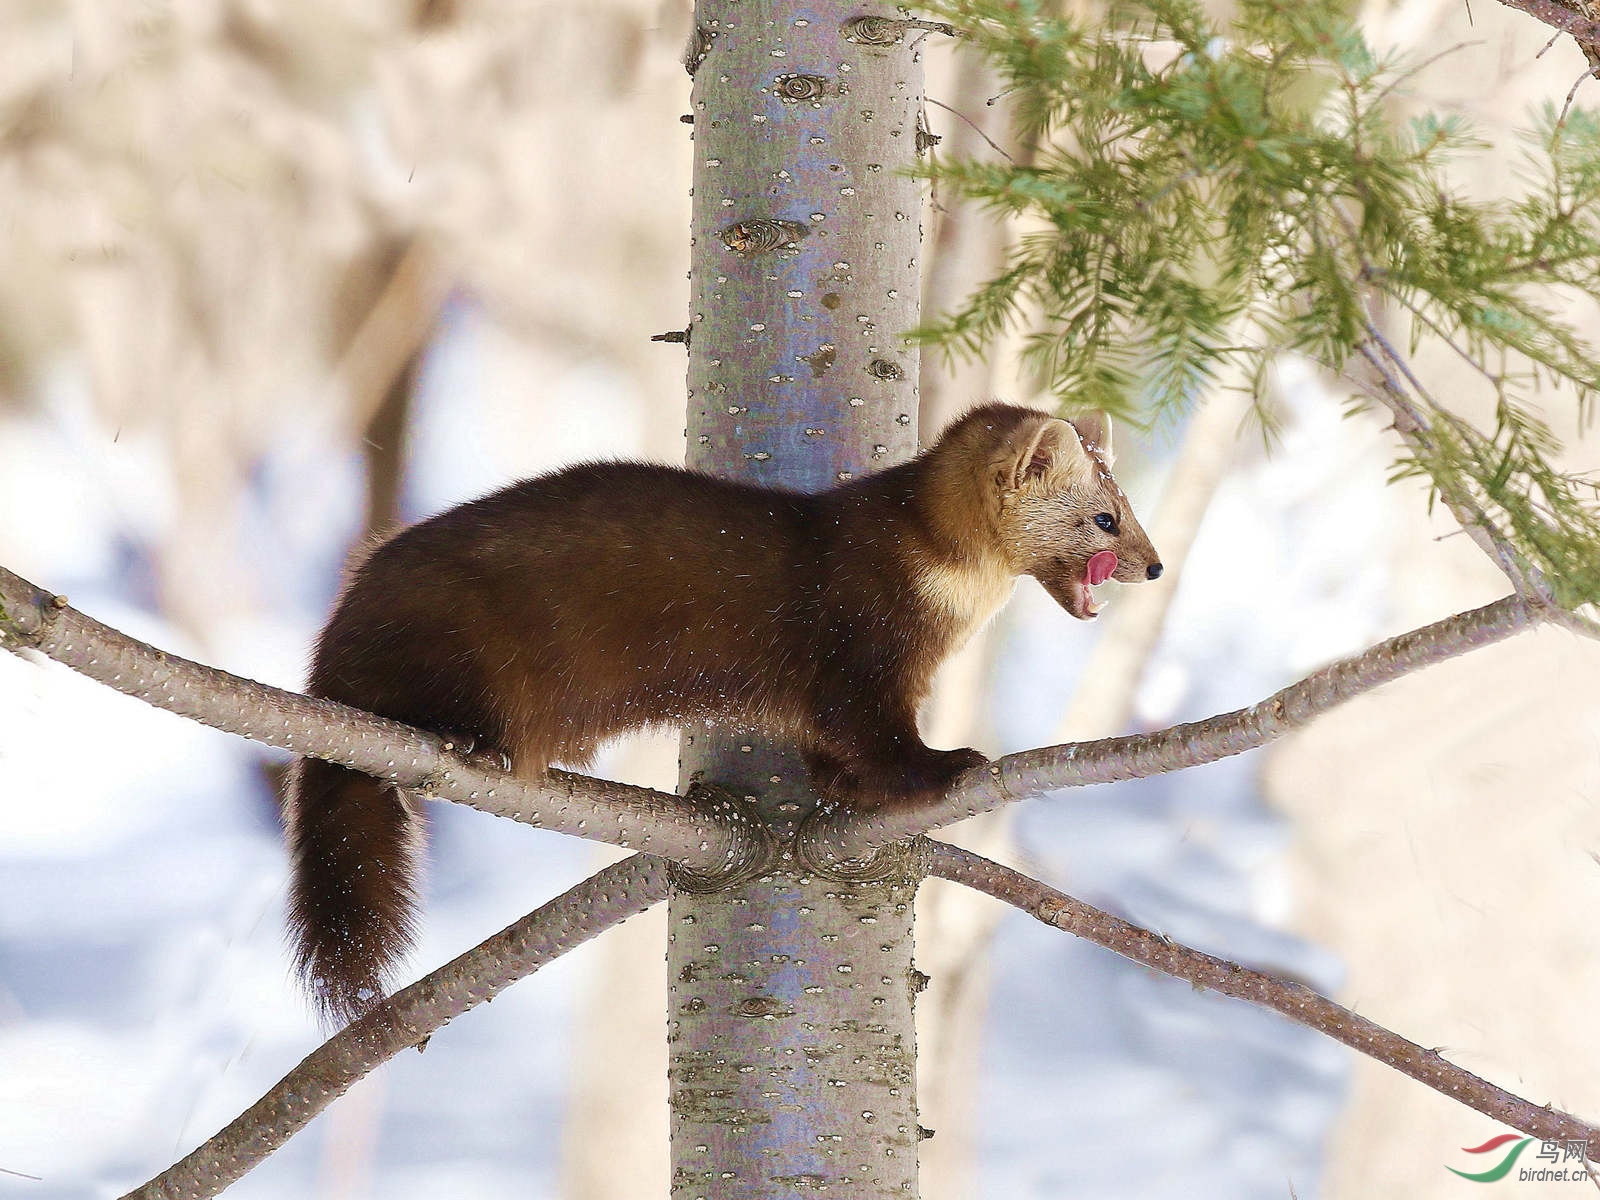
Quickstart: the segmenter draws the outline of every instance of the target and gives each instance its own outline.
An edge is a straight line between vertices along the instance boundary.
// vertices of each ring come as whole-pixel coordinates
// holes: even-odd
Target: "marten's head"
[[[1092,619],[1102,607],[1090,590],[1110,578],[1129,584],[1159,577],[1163,569],[1156,552],[1111,473],[1111,428],[1103,413],[1066,420],[1006,405],[988,405],[971,411],[946,433],[949,439],[983,455],[984,464],[980,480],[988,522],[1013,575],[1032,574],[1061,606],[1078,619]]]

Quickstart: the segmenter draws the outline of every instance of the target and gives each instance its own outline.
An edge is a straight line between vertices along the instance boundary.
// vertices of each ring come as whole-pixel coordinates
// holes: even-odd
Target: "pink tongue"
[[[1107,550],[1096,553],[1088,561],[1086,574],[1087,582],[1092,586],[1096,586],[1106,581],[1113,573],[1118,565],[1118,558],[1115,552]]]

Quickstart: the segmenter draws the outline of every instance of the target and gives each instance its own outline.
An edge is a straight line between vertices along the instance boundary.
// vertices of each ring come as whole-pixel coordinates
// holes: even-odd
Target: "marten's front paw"
[[[862,794],[862,781],[852,770],[839,760],[817,753],[807,753],[806,758],[808,773],[814,788],[821,797],[830,803],[856,805]]]
[[[450,733],[445,733],[446,742],[444,748],[469,761],[476,760],[494,769],[509,772],[513,770],[513,759],[507,751],[475,736]]]
[[[878,781],[877,796],[862,796],[862,806],[918,806],[931,803],[943,796],[963,773],[988,761],[982,753],[972,748],[938,750],[928,749],[914,760],[898,764]]]
[[[927,773],[930,777],[928,788],[941,794],[949,789],[958,777],[970,769],[986,764],[989,760],[984,754],[973,748],[969,747],[951,750],[931,752],[938,756],[938,760]]]
[[[844,763],[814,755],[810,765],[813,782],[824,799],[862,810],[890,807],[913,807],[932,803],[947,792],[956,779],[965,772],[989,761],[982,753],[974,749],[939,750],[923,747],[914,755],[876,763]]]

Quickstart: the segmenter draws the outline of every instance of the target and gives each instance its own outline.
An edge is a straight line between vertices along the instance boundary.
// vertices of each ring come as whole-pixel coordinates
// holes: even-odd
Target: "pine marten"
[[[355,571],[316,646],[308,693],[458,738],[504,756],[518,773],[535,777],[554,762],[583,765],[606,738],[643,726],[724,723],[770,732],[799,746],[820,794],[860,808],[913,804],[937,796],[963,771],[986,760],[976,749],[932,750],[918,737],[917,716],[937,666],[1005,603],[1019,575],[1033,575],[1072,616],[1089,620],[1099,611],[1092,586],[1157,578],[1163,566],[1110,473],[1110,426],[1099,416],[1070,422],[1018,407],[990,403],[966,413],[916,459],[814,495],[732,482],[685,470],[625,462],[586,464],[518,483],[415,525],[378,547]],[[372,1005],[412,941],[420,816],[413,800],[394,786],[338,765],[305,759],[293,781],[287,817],[294,872],[290,914],[300,972],[328,1015],[348,1019]]]

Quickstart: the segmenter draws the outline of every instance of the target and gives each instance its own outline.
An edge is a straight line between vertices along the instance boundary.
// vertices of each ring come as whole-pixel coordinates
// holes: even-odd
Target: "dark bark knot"
[[[66,595],[52,595],[34,587],[18,577],[5,572],[0,574],[0,584],[17,584],[24,593],[14,598],[12,607],[0,601],[0,645],[10,649],[37,647],[60,615],[70,606]]]
[[[756,995],[747,998],[740,1002],[735,1010],[736,1016],[752,1019],[775,1019],[794,1015],[794,1009],[776,997],[765,995]]]
[[[874,16],[860,16],[847,21],[841,29],[847,40],[858,44],[883,46],[896,44],[902,39],[906,26],[906,21]]]
[[[810,355],[801,356],[801,361],[805,362],[810,366],[813,378],[820,377],[832,368],[836,360],[836,346],[831,343],[823,343]]]
[[[737,222],[721,231],[719,236],[728,249],[744,259],[795,245],[808,231],[798,222],[784,219],[754,218]]]
[[[857,44],[871,46],[888,46],[900,43],[908,30],[916,30],[954,37],[961,36],[958,30],[948,23],[914,19],[900,19],[866,15],[850,19],[841,27],[841,31],[847,40]]]
[[[814,105],[828,94],[829,82],[826,78],[820,76],[800,73],[786,73],[776,77],[774,84],[776,94],[781,101],[791,104],[811,101]]]
[[[876,379],[890,381],[902,379],[904,375],[903,369],[895,363],[886,359],[874,358],[868,365],[866,369],[870,375]]]

